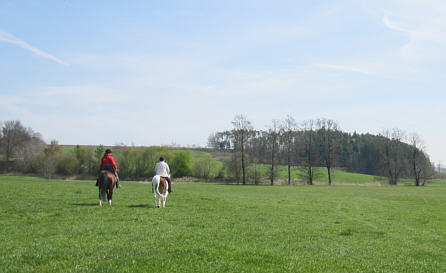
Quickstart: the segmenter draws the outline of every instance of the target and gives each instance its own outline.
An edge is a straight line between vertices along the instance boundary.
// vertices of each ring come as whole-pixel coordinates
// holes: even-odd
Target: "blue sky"
[[[438,0],[333,1],[39,1],[1,0],[0,8],[0,121],[17,120],[41,133],[46,141],[55,139],[64,144],[98,144],[155,145],[172,144],[205,146],[210,133],[230,128],[234,115],[245,114],[257,129],[267,129],[274,119],[285,119],[288,114],[298,121],[320,118],[336,119],[343,131],[378,134],[385,129],[400,128],[408,133],[417,132],[424,140],[427,151],[434,162],[446,164],[445,72],[446,50],[446,2]]]

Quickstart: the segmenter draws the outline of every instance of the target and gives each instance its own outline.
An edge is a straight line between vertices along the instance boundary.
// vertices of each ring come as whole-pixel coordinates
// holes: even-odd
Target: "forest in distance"
[[[231,181],[244,184],[248,183],[257,184],[267,181],[272,184],[276,184],[279,177],[279,168],[286,168],[288,175],[282,179],[290,184],[294,178],[292,169],[299,169],[294,174],[299,180],[311,185],[324,168],[328,179],[328,184],[332,183],[333,169],[338,168],[351,172],[387,177],[390,185],[396,185],[401,178],[413,178],[416,186],[424,185],[426,181],[439,175],[424,151],[420,137],[415,134],[407,135],[399,129],[388,130],[379,135],[350,133],[342,132],[336,122],[326,119],[309,120],[299,124],[288,116],[284,121],[273,120],[272,126],[266,130],[255,130],[246,116],[237,115],[232,122],[234,129],[213,133],[209,136],[208,147],[194,150],[163,146],[137,147],[121,145],[113,146],[113,154],[118,164],[119,174],[122,179],[143,180],[153,175],[153,167],[160,156],[164,156],[171,166],[174,177],[192,177],[215,181]],[[0,173],[13,173],[33,174],[48,178],[56,176],[85,178],[89,179],[97,175],[99,162],[106,148],[102,145],[95,146],[61,145],[55,140],[47,144],[42,140],[42,136],[30,128],[24,127],[20,121],[7,121],[2,124],[0,135]]]
[[[382,176],[388,178],[390,185],[397,185],[399,178],[414,178],[416,186],[424,185],[425,181],[434,177],[435,169],[424,149],[422,139],[415,133],[407,134],[399,128],[385,130],[379,135],[350,133],[342,132],[337,122],[326,118],[305,121],[300,123],[296,122],[294,118],[288,116],[283,120],[273,120],[271,126],[266,130],[256,130],[245,115],[237,115],[232,122],[233,130],[217,132],[209,136],[209,146],[220,151],[233,151],[232,161],[238,168],[237,178],[246,183],[246,170],[249,165],[268,164],[271,184],[273,184],[276,173],[276,165],[286,165],[288,169],[288,183],[291,179],[291,166],[298,166],[302,171],[302,177],[308,184],[312,184],[316,175],[316,167],[326,167],[328,178],[330,185],[333,168],[340,167],[352,172]]]

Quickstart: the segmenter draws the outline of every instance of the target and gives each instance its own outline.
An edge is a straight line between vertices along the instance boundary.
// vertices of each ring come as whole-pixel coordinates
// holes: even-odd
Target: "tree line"
[[[232,130],[213,133],[209,138],[209,148],[223,155],[218,160],[209,153],[209,149],[202,149],[203,153],[191,157],[191,150],[174,149],[164,146],[140,147],[126,146],[122,144],[111,147],[122,179],[147,180],[153,176],[153,168],[160,156],[165,157],[170,166],[174,177],[188,176],[210,180],[248,182],[258,184],[268,179],[269,183],[274,184],[278,177],[279,167],[286,166],[288,184],[292,179],[292,170],[299,169],[299,179],[311,185],[321,174],[321,169],[326,168],[329,185],[333,179],[332,174],[334,168],[342,168],[348,171],[383,176],[387,177],[391,185],[396,185],[400,178],[413,177],[416,185],[422,185],[435,173],[428,156],[424,151],[421,139],[415,134],[407,135],[399,129],[386,130],[380,135],[349,133],[342,132],[336,122],[326,119],[309,120],[298,124],[293,118],[288,116],[284,121],[274,120],[267,130],[255,130],[248,119],[244,115],[234,117]],[[64,146],[53,140],[47,144],[39,133],[22,125],[20,121],[7,121],[1,124],[0,137],[0,173],[13,172],[38,175],[49,178],[55,176],[83,178],[91,179],[97,175],[101,158],[105,150],[105,146]]]
[[[277,174],[277,165],[286,165],[288,173],[287,182],[291,183],[291,169],[295,167],[301,170],[299,177],[311,186],[320,173],[322,166],[327,170],[328,184],[332,184],[333,168],[342,168],[348,171],[386,177],[391,185],[396,185],[401,178],[413,178],[416,186],[424,185],[435,173],[434,167],[425,151],[421,138],[415,133],[407,134],[399,129],[384,130],[380,135],[350,133],[342,132],[337,122],[326,118],[305,121],[300,123],[296,122],[294,118],[288,116],[283,120],[273,120],[268,129],[264,130],[256,130],[245,115],[237,115],[232,122],[234,129],[214,133],[209,136],[208,145],[218,151],[231,153],[231,161],[227,164],[232,166],[232,176],[244,184],[250,179],[258,184],[259,176],[257,169],[259,164],[268,165],[269,182],[273,185]]]
[[[82,146],[78,145],[71,147],[61,145],[54,139],[47,145],[40,134],[22,125],[20,121],[7,121],[2,124],[0,132],[0,172],[14,172],[39,175],[48,178],[56,176],[84,178],[92,178],[97,176],[101,160],[106,148],[102,145],[96,146]],[[118,145],[112,147],[114,157],[118,165],[119,176],[123,179],[145,180],[151,178],[154,174],[154,165],[162,155],[171,167],[173,177],[179,177],[191,175],[198,168],[192,164],[190,152],[185,150],[172,150],[165,146],[141,147],[128,147],[124,145]]]

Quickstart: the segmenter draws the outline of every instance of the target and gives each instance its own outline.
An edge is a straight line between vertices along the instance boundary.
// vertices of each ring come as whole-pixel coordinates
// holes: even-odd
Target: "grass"
[[[198,159],[203,157],[208,154],[212,154],[208,152],[199,151],[195,150],[188,150],[186,151],[190,151],[189,152],[191,156],[192,163],[196,161]]]
[[[388,184],[387,180],[385,178],[372,175],[363,174],[347,172],[340,169],[332,169],[332,182],[335,184],[371,184],[375,183]],[[318,167],[313,169],[318,173],[315,176],[315,182],[319,183],[324,183],[328,184],[328,178],[327,169],[323,167]],[[277,165],[276,168],[277,175],[276,180],[280,180],[287,181],[288,177],[288,171],[287,166],[281,165]],[[300,175],[303,171],[296,167],[291,167],[291,176],[292,180],[301,180],[303,179]],[[258,168],[259,172],[263,177],[268,178],[270,166],[265,164],[259,164],[257,168]],[[400,183],[406,183],[413,184],[410,179],[403,179]]]
[[[332,169],[332,183],[335,185],[366,185],[370,184],[387,185],[389,184],[387,178],[373,175],[354,173],[335,168],[336,169]],[[275,179],[275,184],[286,184],[288,180],[288,171],[287,166],[281,165],[276,165],[276,171],[277,175]],[[314,179],[315,184],[328,184],[328,178],[327,169],[324,167],[316,167],[313,169],[316,173]],[[258,164],[257,169],[265,183],[269,184],[269,175],[270,165],[264,164]],[[306,183],[300,175],[303,171],[296,167],[291,167],[291,179],[293,180],[292,185],[297,179],[301,183]],[[414,179],[407,178],[403,178],[398,181],[398,185],[414,185],[415,183]]]
[[[283,272],[446,272],[446,210],[446,181],[438,181],[427,187],[294,186],[247,186],[187,183],[174,183],[175,193],[169,196],[166,209],[153,209],[150,184],[123,181],[123,189],[116,189],[112,207],[97,207],[97,191],[93,181],[46,180],[28,177],[0,176],[0,272]]]

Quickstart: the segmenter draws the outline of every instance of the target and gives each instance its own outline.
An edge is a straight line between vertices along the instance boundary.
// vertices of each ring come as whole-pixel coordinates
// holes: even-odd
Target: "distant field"
[[[358,184],[381,184],[385,185],[389,183],[384,177],[380,177],[372,175],[363,174],[347,172],[340,169],[332,169],[332,183],[340,185],[351,184],[357,185]],[[288,171],[286,166],[280,165],[276,167],[277,175],[275,179],[275,183],[287,183],[288,175]],[[326,168],[320,167],[315,169],[317,173],[314,180],[316,184],[328,184],[328,176]],[[292,184],[295,184],[296,182],[305,183],[299,175],[302,171],[296,167],[292,167],[291,174]],[[258,166],[259,171],[263,177],[268,178],[268,174],[270,166],[262,164]],[[415,182],[411,179],[402,179],[398,182],[401,184],[406,184],[411,185]]]
[[[251,186],[187,183],[174,184],[175,193],[169,196],[166,209],[153,209],[150,184],[124,181],[122,189],[116,190],[113,207],[97,207],[97,191],[93,181],[74,181],[48,180],[26,177],[0,176],[0,272],[446,272],[446,181],[437,181],[426,187],[397,187],[319,186]]]

